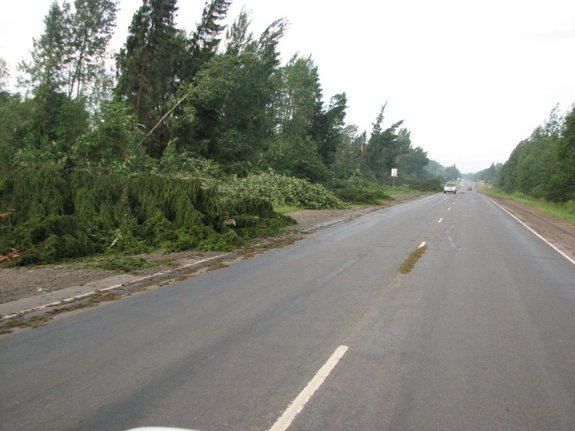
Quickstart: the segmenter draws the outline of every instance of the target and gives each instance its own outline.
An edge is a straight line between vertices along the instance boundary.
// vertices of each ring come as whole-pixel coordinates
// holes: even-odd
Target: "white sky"
[[[518,143],[547,119],[552,108],[558,103],[564,112],[575,102],[575,1],[569,0],[234,0],[228,16],[231,22],[244,6],[251,14],[253,32],[257,35],[276,18],[286,18],[291,25],[280,46],[283,61],[287,61],[293,54],[310,55],[318,66],[325,99],[339,92],[346,92],[348,97],[347,122],[369,132],[380,107],[388,100],[385,125],[402,119],[412,134],[413,145],[422,147],[431,158],[446,166],[454,164],[463,172],[474,172],[488,167],[493,162],[504,162]],[[52,0],[0,0],[0,56],[9,63],[13,77],[17,75],[16,64],[28,55],[34,37],[38,38],[43,30],[43,19]],[[120,0],[120,11],[113,48],[119,48],[124,42],[133,12],[140,6],[142,0]],[[178,24],[191,31],[200,19],[205,0],[179,0]]]

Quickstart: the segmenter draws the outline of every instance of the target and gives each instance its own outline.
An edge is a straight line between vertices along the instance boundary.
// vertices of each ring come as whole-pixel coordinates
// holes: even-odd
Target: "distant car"
[[[467,191],[472,191],[472,187],[470,186],[468,186],[467,189]]]
[[[451,193],[456,194],[457,190],[457,187],[455,183],[453,182],[447,182],[444,186],[443,191],[444,195],[446,193]]]

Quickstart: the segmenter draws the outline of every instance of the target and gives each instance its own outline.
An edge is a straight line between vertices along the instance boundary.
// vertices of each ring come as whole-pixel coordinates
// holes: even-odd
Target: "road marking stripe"
[[[541,235],[505,208],[494,201],[494,200],[490,199],[491,202],[504,211],[512,217],[531,232],[536,236],[543,241],[561,255],[570,262],[575,265],[575,261],[565,253],[558,248],[547,240]]]
[[[426,242],[424,241],[422,241],[418,247],[418,249],[422,248],[426,246]]]
[[[438,225],[440,223],[442,223],[443,219],[444,218],[440,218],[438,221]]]
[[[323,383],[340,360],[345,354],[350,347],[341,344],[332,355],[307,385],[294,400],[283,414],[268,431],[286,431],[295,418],[303,409],[317,390]]]

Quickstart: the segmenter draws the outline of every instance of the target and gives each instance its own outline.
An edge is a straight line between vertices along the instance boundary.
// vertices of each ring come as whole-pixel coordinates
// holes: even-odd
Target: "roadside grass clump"
[[[231,250],[247,239],[275,232],[293,221],[287,217],[274,213],[271,202],[259,196],[224,195],[212,181],[207,184],[199,180],[145,173],[128,175],[85,169],[69,169],[62,165],[52,164],[23,169],[3,181],[0,196],[0,256],[8,254],[13,249],[23,250],[22,255],[10,263],[14,265],[43,264],[100,254],[129,255],[139,254],[161,249],[168,251],[195,249],[204,251]]]
[[[292,206],[300,208],[313,209],[338,209],[345,208],[346,204],[332,192],[319,184],[313,184],[306,180],[272,173],[264,173],[230,181],[221,187],[225,194],[245,198],[263,198],[269,201],[275,206]]]

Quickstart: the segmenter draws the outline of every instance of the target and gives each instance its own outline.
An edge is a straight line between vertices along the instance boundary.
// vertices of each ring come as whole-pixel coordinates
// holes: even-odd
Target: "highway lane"
[[[347,342],[354,347],[329,385],[310,404],[291,429],[483,430],[573,430],[575,425],[575,273],[573,266],[481,195],[469,193],[459,195],[424,257],[409,276],[402,279],[397,294],[382,301],[379,312],[364,325],[367,329]]]
[[[460,192],[456,196],[440,194],[380,211],[322,231],[292,245],[198,277],[93,309],[61,317],[48,326],[0,338],[0,430],[120,430],[143,425],[168,425],[207,430],[267,430],[339,346],[349,348],[288,429],[478,429],[575,429],[575,268],[482,195]],[[424,240],[429,248],[411,273],[401,276],[398,265]]]

